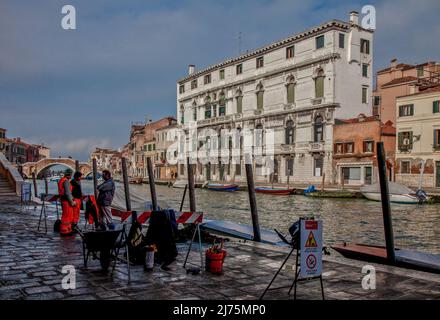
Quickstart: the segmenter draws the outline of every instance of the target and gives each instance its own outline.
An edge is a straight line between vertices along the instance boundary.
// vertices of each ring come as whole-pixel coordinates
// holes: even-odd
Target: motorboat
[[[395,182],[388,182],[389,190],[390,202],[394,203],[407,204],[419,204],[429,199],[425,196],[420,196],[420,191],[416,192],[413,190],[405,186]],[[382,201],[381,196],[380,188],[380,184],[376,183],[371,185],[362,187],[360,190],[364,197],[370,200],[375,201]]]
[[[217,191],[226,191],[230,192],[238,190],[239,186],[235,184],[228,184],[212,183],[208,183],[207,185],[206,183],[206,188],[210,190]]]
[[[296,190],[295,188],[291,188],[273,187],[256,187],[255,190],[256,193],[270,194],[275,195],[289,195],[293,194]]]
[[[173,188],[185,188],[185,187],[188,183],[188,181],[184,180],[177,180],[172,184]]]

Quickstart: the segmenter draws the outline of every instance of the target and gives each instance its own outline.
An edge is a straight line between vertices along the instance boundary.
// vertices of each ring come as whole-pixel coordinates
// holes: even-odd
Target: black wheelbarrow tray
[[[92,231],[81,233],[80,234],[83,240],[83,247],[84,267],[87,268],[87,263],[89,255],[92,254],[95,259],[98,252],[101,266],[103,271],[107,271],[109,267],[111,259],[117,257],[121,244],[118,240],[123,230],[111,230],[109,231]]]

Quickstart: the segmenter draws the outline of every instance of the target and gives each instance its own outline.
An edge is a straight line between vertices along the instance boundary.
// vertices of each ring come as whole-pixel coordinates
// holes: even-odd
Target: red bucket
[[[222,274],[223,272],[223,263],[227,253],[226,252],[225,250],[222,250],[218,253],[213,253],[209,248],[206,252],[206,271],[207,271],[214,274]]]

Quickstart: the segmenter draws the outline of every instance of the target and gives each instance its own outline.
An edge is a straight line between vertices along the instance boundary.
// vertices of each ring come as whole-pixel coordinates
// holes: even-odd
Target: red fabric
[[[73,212],[73,208],[68,201],[61,201],[62,213],[61,220],[60,233],[63,234],[67,234],[72,232]]]
[[[79,222],[80,216],[80,212],[82,200],[80,199],[74,199],[75,203],[76,201],[76,206],[72,208],[73,212],[73,223],[76,224]]]
[[[65,181],[68,180],[66,177],[64,177],[60,179],[58,183],[58,191],[60,196],[61,196],[65,195],[64,184]],[[73,187],[69,182],[70,189],[72,192]]]

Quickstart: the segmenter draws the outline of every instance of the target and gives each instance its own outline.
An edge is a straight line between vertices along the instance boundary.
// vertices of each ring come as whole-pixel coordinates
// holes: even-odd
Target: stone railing
[[[199,125],[203,125],[214,124],[223,122],[232,120],[232,116],[230,115],[226,115],[222,116],[206,119],[201,120],[196,123]]]
[[[282,152],[286,152],[293,153],[295,149],[295,144],[281,144],[280,147],[280,151]]]
[[[309,147],[311,152],[319,152],[324,151],[324,142],[311,142]]]
[[[3,153],[0,152],[0,174],[5,177],[5,179],[9,182],[10,186],[14,188],[17,195],[21,195],[21,188],[24,181],[22,177],[18,171],[6,158]]]

